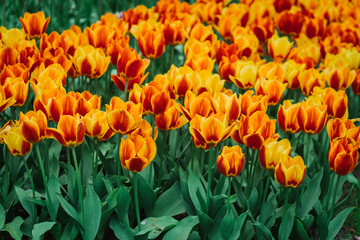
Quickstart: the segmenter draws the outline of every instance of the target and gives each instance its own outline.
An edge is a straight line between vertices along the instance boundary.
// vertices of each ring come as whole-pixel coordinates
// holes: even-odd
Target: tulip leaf
[[[326,211],[323,211],[319,214],[318,215],[316,221],[317,226],[319,230],[319,232],[320,240],[325,240],[328,234],[328,222],[327,215]]]
[[[9,233],[13,239],[17,240],[21,240],[23,235],[23,234],[20,228],[22,224],[25,221],[19,216],[18,216],[14,218],[12,222],[5,224],[1,230],[0,231],[5,231]]]
[[[270,240],[274,239],[274,238],[271,233],[269,229],[266,226],[259,222],[255,222],[253,225],[258,229],[260,234],[261,234],[264,239],[272,239]]]
[[[341,212],[332,220],[331,221],[328,227],[329,232],[328,233],[327,239],[335,239],[335,237],[342,227],[347,217],[355,208],[356,207],[350,207],[348,208],[347,208]]]
[[[206,194],[203,186],[198,175],[197,176],[194,172],[190,171],[188,178],[188,188],[191,200],[195,207],[196,208],[203,210],[206,209],[205,198],[206,200]]]
[[[92,185],[88,185],[86,191],[86,195],[84,199],[84,212],[85,216],[84,223],[85,238],[86,240],[90,240],[95,239],[100,224],[101,216],[101,202],[98,196],[94,190]]]
[[[5,211],[2,205],[0,203],[0,229],[4,226],[6,218]]]
[[[210,231],[213,227],[215,223],[213,219],[212,219],[206,214],[199,209],[197,208],[196,210],[199,217],[200,229],[200,234],[202,238],[204,238],[208,235]]]
[[[59,163],[60,153],[62,149],[62,145],[58,142],[57,141],[53,141],[49,148],[49,165],[48,163],[49,171],[49,176],[54,176],[57,178],[59,175],[60,166]],[[47,139],[42,142],[48,141]],[[46,144],[48,144],[47,142]]]
[[[296,218],[295,217],[294,227],[295,231],[294,235],[300,239],[305,240],[310,240],[310,238],[307,233],[300,219]]]
[[[29,214],[33,219],[36,215],[35,211],[34,213],[33,210],[34,210],[33,205],[35,203],[33,203],[28,199],[32,198],[32,194],[31,190],[26,191],[19,187],[15,185],[14,188],[17,196],[20,202],[23,207]]]
[[[187,174],[184,170],[180,169],[179,168],[179,173],[181,188],[181,194],[184,200],[186,211],[189,215],[195,215],[196,213],[194,206],[191,200],[191,198],[189,192],[189,186],[187,178]]]
[[[167,216],[174,216],[182,213],[186,211],[184,201],[181,195],[177,194],[181,192],[181,190],[180,183],[177,181],[166,191],[160,195],[158,199],[156,200],[155,205],[153,211],[153,215],[154,217]]]
[[[58,180],[59,179],[54,176],[51,176],[48,182],[48,187],[51,200],[51,202],[47,199],[46,198],[46,202],[49,207],[50,203],[52,206],[52,208],[47,207],[49,208],[47,209],[51,209],[55,212],[52,213],[54,218],[52,219],[56,219],[56,217],[58,210],[59,206],[59,202],[56,196],[58,195],[56,194],[60,194],[60,185]]]
[[[248,212],[247,211],[243,213],[235,219],[234,228],[234,230],[232,234],[229,239],[230,240],[235,240],[239,239],[241,232],[242,229],[244,224],[247,217]]]
[[[253,191],[251,193],[248,201],[249,209],[252,215],[255,216],[259,207],[260,203],[259,205],[259,196],[258,192],[256,188],[253,188]]]
[[[286,211],[285,216],[282,220],[279,230],[279,240],[288,240],[291,233],[294,221],[295,215],[295,211],[296,205],[294,204],[290,205]]]
[[[57,194],[57,199],[58,197],[59,202],[66,213],[79,223],[81,223],[79,217],[78,213],[73,206],[72,206],[63,198],[61,194]]]
[[[176,226],[167,232],[164,236],[163,240],[171,240],[175,239],[180,240],[184,240],[188,239],[189,236],[191,231],[194,227],[196,225],[199,223],[199,219],[198,216],[188,216],[180,221]]]
[[[76,238],[79,233],[79,231],[75,222],[73,221],[69,221],[71,222],[67,223],[62,234],[61,239],[62,240],[72,240]]]
[[[151,213],[156,200],[155,193],[147,181],[139,174],[138,175],[138,189],[139,203],[144,209],[146,213],[146,215],[150,215]]]
[[[114,232],[115,236],[119,239],[126,240],[133,240],[135,235],[135,231],[131,228],[123,225],[120,220],[116,217],[113,217],[110,222],[110,227]]]
[[[172,228],[177,225],[178,221],[171,217],[167,216],[162,216],[164,217],[155,218],[151,217],[144,219],[141,223],[141,228],[142,230],[135,235],[143,235],[147,233],[149,233],[148,235],[148,239],[153,239],[157,238],[160,234]]]
[[[116,211],[121,222],[123,223],[128,222],[128,210],[130,205],[131,199],[131,197],[129,191],[126,187],[122,185],[119,189],[117,196],[117,200]]]
[[[35,224],[33,230],[32,229],[32,234],[33,240],[40,240],[41,236],[51,229],[56,223],[57,222],[40,222],[42,223]]]
[[[323,174],[323,170],[322,169],[307,183],[306,190],[301,200],[301,206],[298,210],[296,215],[302,218],[312,209],[316,202],[319,198],[321,191],[321,187],[320,182]]]
[[[230,238],[232,236],[234,229],[234,225],[235,225],[234,221],[234,217],[232,213],[231,212],[227,212],[222,221],[220,226],[220,230],[222,238],[226,240]]]
[[[349,173],[349,174],[345,176],[345,179],[350,183],[356,186],[360,192],[360,180],[359,180],[351,173]]]

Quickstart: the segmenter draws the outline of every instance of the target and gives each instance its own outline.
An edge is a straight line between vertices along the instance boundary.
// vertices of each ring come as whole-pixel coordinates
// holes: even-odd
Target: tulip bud
[[[301,156],[296,156],[293,158],[287,155],[283,155],[280,160],[278,164],[275,168],[275,178],[278,183],[285,187],[289,187],[294,188],[298,187],[303,181],[306,175],[306,165],[304,165],[304,162]]]
[[[359,156],[358,151],[358,147],[350,143],[344,138],[334,143],[332,141],[330,144],[330,149],[328,155],[329,165],[331,170],[340,175],[346,175],[350,173],[355,167],[358,161]]]
[[[242,170],[244,166],[245,161],[244,159],[244,155],[239,145],[237,145],[232,147],[224,146],[222,151],[220,155],[218,156],[217,161],[217,167],[220,173],[227,177],[231,177],[230,176],[234,177],[238,175]]]

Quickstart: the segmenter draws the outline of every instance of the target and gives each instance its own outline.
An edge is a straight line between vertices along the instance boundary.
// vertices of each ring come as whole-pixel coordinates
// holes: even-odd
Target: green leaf
[[[202,238],[203,238],[208,235],[210,231],[213,227],[215,223],[213,219],[212,219],[206,214],[199,209],[197,208],[196,210],[199,217],[200,229],[200,234]]]
[[[87,185],[86,195],[84,199],[84,216],[85,214],[84,224],[85,238],[86,240],[90,240],[95,239],[100,224],[101,216],[101,202],[98,196],[94,190],[92,185]]]
[[[144,219],[141,223],[141,228],[142,230],[135,235],[142,235],[149,232],[148,239],[153,239],[157,238],[160,234],[172,228],[177,225],[178,221],[171,217],[167,216],[162,216],[164,217],[155,218],[151,217]]]
[[[16,194],[21,204],[26,211],[27,212],[28,212],[31,217],[33,218],[37,215],[35,214],[37,213],[33,212],[33,207],[32,207],[34,203],[33,203],[28,199],[32,198],[32,191],[30,190],[26,191],[19,187],[15,185],[14,187],[15,191]]]
[[[5,211],[2,205],[0,203],[0,229],[4,226],[6,218]]]
[[[128,223],[128,210],[130,205],[131,199],[131,197],[129,191],[124,185],[120,186],[117,196],[117,200],[116,211],[122,223]]]
[[[198,175],[191,171],[190,172],[188,178],[188,188],[189,194],[193,204],[194,204],[195,208],[199,209],[203,210],[202,211],[206,209],[205,198],[206,200],[206,194],[203,186]]]
[[[155,203],[155,205],[153,211],[153,215],[154,217],[167,216],[174,216],[182,213],[186,211],[184,201],[180,193],[181,191],[180,183],[177,181],[166,191],[159,196]]]
[[[258,229],[264,239],[274,239],[274,238],[271,233],[269,229],[266,226],[259,222],[255,222],[253,225]]]
[[[57,222],[44,222],[36,224],[35,224],[33,229],[32,232],[33,240],[40,240],[41,236],[51,229],[56,223]]]
[[[76,238],[79,233],[79,231],[75,222],[74,221],[70,221],[65,227],[62,235],[61,240],[72,240]]]
[[[322,211],[317,217],[316,221],[319,232],[320,238],[320,240],[325,240],[327,238],[328,232],[328,222],[327,215],[326,211]]]
[[[133,240],[135,235],[135,231],[132,228],[124,226],[117,217],[115,217],[111,219],[110,223],[110,227],[114,232],[115,236],[119,239],[126,240]]]
[[[233,233],[229,239],[231,240],[235,240],[239,239],[241,232],[242,229],[246,219],[247,215],[247,211],[243,213],[235,219],[234,229]]]
[[[51,176],[48,182],[48,187],[50,195],[51,201],[51,203],[47,198],[46,201],[49,211],[51,208],[48,206],[51,204],[54,211],[53,214],[55,220],[58,210],[59,206],[59,202],[56,196],[58,196],[55,194],[60,194],[60,185],[58,180],[59,179],[54,176]]]
[[[359,191],[360,189],[360,181],[351,173],[347,175],[346,174],[345,178],[348,182],[354,185],[358,188]]]
[[[79,223],[81,224],[80,219],[79,221],[79,216],[77,212],[74,207],[63,198],[61,194],[57,194],[58,201],[59,201],[62,207],[66,213]]]
[[[257,208],[258,209],[260,204],[259,201],[259,196],[258,192],[256,188],[254,188],[251,193],[248,201],[249,205],[249,209],[252,215],[255,216],[257,212]]]
[[[306,240],[310,240],[310,238],[307,233],[301,221],[297,218],[296,218],[294,223],[295,227],[294,225],[295,233],[296,237],[300,238],[298,239]]]
[[[188,239],[190,233],[193,228],[193,227],[199,223],[199,219],[198,216],[188,216],[180,221],[176,226],[167,232],[164,236],[163,240],[171,240],[175,239],[180,240],[184,240]]]
[[[8,232],[11,236],[12,237],[16,240],[21,240],[23,235],[22,231],[21,231],[20,227],[24,221],[20,216],[18,216],[14,218],[12,222],[9,223],[4,225],[2,229],[0,231],[4,231]]]
[[[220,227],[221,236],[226,240],[230,238],[233,233],[234,229],[234,217],[232,213],[231,212],[227,212],[222,221]]]
[[[49,176],[54,176],[57,178],[59,175],[60,166],[59,163],[60,153],[62,149],[62,145],[58,142],[54,140],[49,148],[49,162],[48,166],[49,172]],[[48,141],[48,139],[46,139],[42,142]],[[45,144],[50,144],[48,143],[47,143]]]
[[[272,190],[268,195],[267,199],[264,204],[264,205],[260,207],[262,208],[261,210],[263,211],[260,219],[260,222],[264,223],[264,224],[267,228],[271,228],[275,222],[276,220],[276,214],[274,214],[274,209],[276,209],[276,196],[274,192]]]
[[[328,228],[329,232],[327,238],[328,239],[334,239],[337,234],[342,227],[347,217],[355,208],[356,207],[349,207],[338,214],[330,223]]]
[[[155,193],[149,184],[139,173],[138,175],[138,185],[139,203],[144,209],[146,213],[146,215],[150,215],[151,213],[156,200]]]
[[[308,183],[304,194],[301,200],[301,206],[298,210],[296,215],[302,218],[312,209],[316,202],[319,198],[321,191],[321,186],[320,184],[323,173],[323,172],[322,168]]]
[[[290,204],[286,212],[285,216],[282,220],[279,230],[279,240],[288,240],[291,233],[294,221],[295,215],[295,211],[296,205],[294,204],[291,205]]]
[[[214,195],[226,194],[226,190],[228,189],[228,182],[227,177],[226,177],[223,175],[221,175],[219,181],[217,183],[215,188]]]

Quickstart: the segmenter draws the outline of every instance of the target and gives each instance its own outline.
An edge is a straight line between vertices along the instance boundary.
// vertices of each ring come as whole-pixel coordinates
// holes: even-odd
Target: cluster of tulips
[[[162,165],[169,161],[169,141],[176,141],[171,146],[180,149],[172,151],[188,151],[190,146],[186,142],[192,140],[191,154],[198,155],[188,166],[191,171],[197,158],[201,175],[208,175],[205,206],[201,213],[209,215],[213,192],[211,184],[214,180],[213,161],[217,156],[217,170],[229,179],[228,213],[230,209],[231,181],[238,178],[239,184],[233,182],[233,188],[246,189],[246,198],[250,198],[263,177],[268,180],[260,195],[263,205],[267,198],[270,181],[273,177],[281,185],[287,188],[296,188],[304,181],[310,164],[318,171],[329,168],[338,175],[348,175],[355,167],[359,159],[360,126],[356,126],[357,119],[349,119],[348,96],[360,95],[360,5],[358,1],[268,0],[264,1],[248,0],[229,4],[229,0],[197,1],[193,4],[176,0],[161,0],[151,9],[141,5],[117,14],[106,13],[100,20],[83,30],[75,25],[66,31],[45,33],[51,17],[46,18],[43,12],[25,14],[20,20],[23,29],[0,27],[0,106],[1,118],[0,143],[5,144],[12,155],[21,157],[31,153],[32,145],[36,146],[36,152],[41,170],[47,198],[52,198],[47,185],[48,177],[43,165],[38,143],[53,138],[67,149],[67,157],[70,162],[70,149],[76,170],[80,199],[83,195],[75,148],[83,143],[87,135],[94,143],[92,178],[94,185],[103,160],[99,146],[119,135],[112,160],[117,161],[118,189],[123,185],[122,168],[133,173],[138,230],[141,230],[137,175],[150,165],[158,154],[159,162],[155,169],[160,177],[170,171]],[[168,72],[157,74],[160,68],[155,61],[164,57],[168,49]],[[114,91],[114,85],[121,91],[121,96],[110,96],[112,100],[103,106],[101,100]],[[185,60],[181,66],[171,65],[177,54],[184,54]],[[326,210],[330,209],[329,223],[333,216],[336,194],[335,190],[332,207],[328,208],[330,191],[327,197]],[[310,142],[320,140],[320,148],[311,153]],[[286,217],[289,190],[286,190],[283,212]],[[49,216],[56,222],[56,213],[49,207]],[[271,231],[258,226],[260,233],[265,235]],[[265,214],[263,208],[260,212],[260,222]],[[171,159],[170,167],[179,164]],[[258,170],[259,162],[266,171]],[[328,155],[328,164],[321,160]],[[222,238],[229,239],[225,233],[221,232]],[[288,234],[281,239],[289,238],[292,224]],[[306,187],[302,185],[301,198]],[[29,93],[30,83],[34,95]],[[202,171],[207,162],[207,172]],[[239,204],[245,209],[250,206]],[[185,142],[179,139],[185,135]],[[329,190],[335,181],[333,177]],[[319,159],[310,158],[315,154]],[[99,89],[105,90],[97,95]],[[169,131],[178,133],[173,136]],[[81,204],[81,213],[85,211]]]

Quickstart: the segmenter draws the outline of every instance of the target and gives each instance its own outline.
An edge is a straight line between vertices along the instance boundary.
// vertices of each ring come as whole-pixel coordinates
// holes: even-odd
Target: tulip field
[[[319,239],[360,239],[360,169],[358,165],[360,142],[360,0],[143,0],[91,0],[39,1],[2,0],[0,6],[0,239],[30,239],[85,240],[102,239],[140,240],[147,239],[184,240]]]

